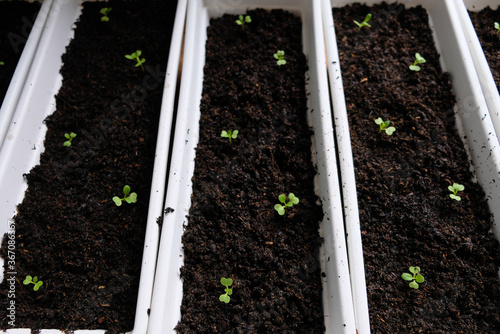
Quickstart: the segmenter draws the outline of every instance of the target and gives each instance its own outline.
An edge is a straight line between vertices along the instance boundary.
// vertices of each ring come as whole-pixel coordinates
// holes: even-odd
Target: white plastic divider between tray
[[[485,191],[489,207],[494,216],[493,227],[496,237],[500,240],[500,151],[493,124],[467,46],[466,39],[456,18],[458,14],[452,0],[408,0],[399,2],[410,8],[419,5],[426,9],[430,18],[430,25],[433,29],[436,46],[441,56],[441,64],[444,70],[451,74],[453,89],[457,99],[455,110],[456,114],[457,128],[469,152],[478,181]],[[323,0],[323,18],[328,62],[327,62],[339,157],[339,161],[343,195],[350,271],[352,281],[353,297],[357,328],[360,334],[370,333],[369,317],[364,279],[364,268],[354,170],[347,113],[338,52],[332,15],[332,7],[340,7],[360,1],[337,0]],[[372,0],[362,2],[371,5],[380,3],[383,1]],[[385,1],[391,3],[396,1]]]
[[[481,86],[498,137],[500,134],[500,96],[495,81],[474,27],[469,17],[468,10],[473,11],[479,11],[489,6],[493,9],[497,9],[500,5],[500,0],[455,0],[457,8],[458,15],[468,43],[472,58]],[[490,23],[492,30],[494,29],[493,22]]]
[[[43,30],[43,28],[47,19],[53,0],[45,0],[42,5],[33,24],[31,31],[27,40],[13,76],[0,108],[0,150],[5,139],[6,133],[18,102],[36,52]]]
[[[46,130],[43,120],[55,110],[55,97],[62,83],[62,78],[59,72],[62,65],[61,57],[73,35],[74,23],[81,13],[81,1],[63,0],[55,0],[48,17],[36,56],[7,136],[5,144],[0,153],[0,161],[8,162],[0,164],[0,189],[10,189],[0,193],[1,235],[9,231],[9,222],[15,214],[17,204],[22,201],[27,185],[22,175],[29,172],[39,161],[40,155],[43,151],[43,142]],[[156,219],[162,215],[164,199],[174,104],[183,37],[187,0],[179,0],[174,23],[164,86],[152,182],[139,288],[134,327],[130,334],[144,334],[147,330],[154,278],[160,232]],[[106,330],[91,330],[81,329],[74,332],[76,334],[103,334]],[[8,329],[3,333],[14,334],[31,333],[30,329]],[[40,334],[62,334],[61,330],[42,329]]]
[[[182,76],[171,165],[165,207],[170,208],[164,216],[148,334],[176,333],[174,329],[181,317],[180,308],[182,300],[182,281],[180,277],[180,269],[183,263],[182,241],[183,225],[188,223],[186,218],[191,204],[192,185],[191,180],[194,169],[195,148],[198,142],[198,125],[200,114],[199,106],[202,92],[206,31],[210,18],[220,16],[226,13],[243,14],[247,9],[262,8],[267,9],[280,8],[299,15],[302,19],[304,52],[308,59],[309,72],[308,91],[310,93],[308,103],[310,122],[314,129],[313,156],[318,171],[315,187],[323,205],[324,216],[320,231],[325,241],[321,251],[321,267],[326,276],[323,280],[323,299],[325,318],[326,333],[356,333],[348,268],[338,175],[331,118],[325,60],[324,39],[322,27],[320,2],[316,0],[295,0],[291,1],[267,0],[243,0],[228,4],[217,1],[194,0],[189,2],[187,19]]]

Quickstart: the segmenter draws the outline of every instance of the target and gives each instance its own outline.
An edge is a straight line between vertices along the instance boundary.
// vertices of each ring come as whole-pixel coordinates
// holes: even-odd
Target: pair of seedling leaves
[[[426,61],[419,53],[415,53],[415,60],[413,64],[409,66],[409,69],[413,71],[420,71],[421,67],[417,65],[427,62]],[[370,21],[372,17],[372,13],[368,13],[365,18],[363,22],[359,22],[355,20],[353,22],[358,26],[358,30],[360,30],[364,27],[371,27],[371,26],[368,22]],[[498,28],[500,32],[500,24]],[[496,22],[495,27],[497,27],[497,23]]]
[[[38,291],[41,286],[43,285],[43,281],[40,280],[39,281],[37,276],[31,277],[33,276],[27,275],[23,283],[25,285],[33,284],[34,285],[33,289],[34,291]]]

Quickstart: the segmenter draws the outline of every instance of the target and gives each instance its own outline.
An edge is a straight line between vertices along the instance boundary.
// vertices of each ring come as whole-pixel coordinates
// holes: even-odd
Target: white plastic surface
[[[34,22],[30,22],[31,18],[27,18],[28,20],[24,25],[33,24],[31,31],[25,45],[6,93],[0,108],[0,150],[1,148],[8,128],[18,102],[34,57],[39,43],[48,14],[52,5],[53,0],[45,0],[42,5]]]
[[[409,0],[400,2],[409,7],[420,5],[426,9],[430,17],[430,24],[434,31],[434,36],[443,69],[451,74],[453,89],[457,98],[456,111],[457,127],[462,137],[466,134],[464,141],[471,157],[478,181],[485,191],[489,207],[494,216],[493,229],[497,239],[500,239],[500,151],[493,124],[474,67],[465,37],[458,22],[456,8],[452,0]],[[366,296],[366,285],[364,281],[364,269],[354,171],[349,129],[339,58],[331,12],[331,7],[339,7],[361,1],[336,0],[324,0],[323,12],[331,95],[339,156],[339,160],[345,215],[349,261],[357,328],[360,334],[370,333],[369,317]],[[360,2],[370,5],[383,2],[373,0]],[[385,1],[391,3],[396,1]]]
[[[8,223],[15,214],[17,204],[22,201],[27,185],[22,175],[29,172],[39,161],[40,155],[43,151],[43,142],[46,130],[43,120],[55,110],[55,97],[62,83],[62,78],[59,72],[62,65],[61,58],[73,35],[74,23],[81,12],[81,1],[65,0],[55,0],[48,17],[36,56],[6,138],[6,142],[0,152],[0,161],[7,162],[0,164],[0,188],[9,190],[0,192],[0,235],[4,235],[9,229]],[[141,334],[146,333],[149,319],[149,315],[160,232],[156,219],[162,215],[163,209],[174,104],[180,58],[182,46],[187,0],[179,0],[174,24],[164,87],[152,182],[139,288],[134,327],[130,334]],[[88,330],[82,329],[75,331],[75,334],[103,334],[105,330]],[[30,333],[29,329],[8,329],[3,333],[14,334]],[[43,329],[40,334],[62,334],[60,330]]]
[[[500,135],[500,96],[490,68],[472,22],[467,11],[468,10],[477,12],[489,6],[493,9],[497,9],[500,5],[500,0],[455,0],[459,19],[462,25],[470,50],[472,58],[492,119],[497,135]],[[494,29],[492,21],[491,28]]]
[[[191,180],[194,168],[195,149],[198,141],[198,123],[200,115],[199,108],[202,90],[206,32],[210,17],[220,16],[225,13],[242,14],[248,9],[261,8],[281,8],[297,14],[302,18],[304,52],[308,59],[310,81],[308,81],[310,123],[314,130],[313,158],[316,163],[318,172],[315,186],[323,205],[324,217],[320,232],[326,241],[321,251],[321,268],[327,277],[323,281],[323,293],[326,333],[356,333],[349,276],[335,151],[333,127],[331,123],[331,117],[325,59],[324,39],[322,27],[320,2],[316,0],[298,0],[286,1],[272,0],[210,1],[194,0],[189,2],[182,75],[172,159],[165,206],[176,211],[164,215],[151,312],[149,334],[160,334],[175,333],[174,328],[180,319],[180,307],[182,300],[182,282],[180,278],[180,270],[183,255],[181,239],[183,232],[183,225],[188,223],[186,217],[189,211],[192,188]]]

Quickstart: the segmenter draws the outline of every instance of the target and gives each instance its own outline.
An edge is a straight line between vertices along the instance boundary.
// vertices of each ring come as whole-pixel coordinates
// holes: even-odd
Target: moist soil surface
[[[456,129],[453,108],[455,101],[448,76],[442,73],[429,26],[426,11],[419,7],[407,10],[401,5],[378,5],[371,8],[357,4],[333,10],[351,134],[361,226],[371,327],[372,333],[500,333],[500,288],[498,270],[500,251],[498,243],[490,232],[491,222],[483,190],[473,180],[467,155]],[[418,290],[412,288],[401,276],[411,266],[419,266],[425,279]],[[379,117],[389,121],[397,129],[391,136],[379,131],[379,126],[373,121]],[[465,190],[459,193],[461,201],[451,199],[448,187],[456,182],[465,186]],[[419,72],[409,71],[409,65],[413,64],[417,51],[426,59]],[[372,13],[371,28],[358,29],[353,20],[362,21],[368,13]]]
[[[22,52],[41,5],[40,2],[29,3],[25,1],[0,1],[0,61],[5,64],[0,66],[0,106],[1,106]]]
[[[495,10],[489,7],[487,7],[478,12],[470,11],[468,12],[488,63],[497,87],[497,90],[500,86],[500,63],[499,59],[500,51],[500,35],[494,27],[494,22],[500,22],[500,9]]]
[[[311,130],[307,124],[307,111],[305,85],[306,59],[302,52],[301,19],[282,10],[264,11],[248,11],[252,21],[242,28],[235,23],[237,16],[227,15],[210,21],[206,46],[206,61],[202,94],[199,144],[196,150],[192,203],[183,239],[185,265],[181,270],[184,295],[181,308],[182,318],[177,327],[179,333],[324,333],[324,322],[322,308],[320,271],[316,253],[321,243],[318,228],[323,216],[321,207],[313,189],[314,168],[311,161]],[[274,208],[280,194],[294,193],[300,201],[280,216]],[[231,301],[227,304],[218,300],[225,288],[220,284],[221,277],[233,278]],[[221,137],[221,130],[239,130],[238,137],[230,141]],[[278,66],[274,55],[278,49],[285,51],[286,65]]]
[[[40,164],[32,169],[26,177],[28,185],[24,200],[18,207],[15,233],[16,311],[15,327],[38,329],[105,329],[109,333],[124,333],[133,329],[151,184],[157,132],[165,72],[176,5],[175,1],[111,1],[105,5],[112,8],[109,22],[102,22],[100,13],[103,3],[84,3],[83,12],[76,26],[75,34],[63,57],[63,85],[56,97],[57,109],[46,121],[48,129]],[[113,196],[123,197],[122,188],[128,184],[137,195],[137,203],[115,206]],[[2,303],[0,316],[3,328],[10,328],[6,314],[8,302],[7,287],[5,280],[1,287]],[[140,49],[146,61],[143,70],[124,56]],[[26,275],[36,276],[44,282],[38,291],[22,283]],[[66,140],[64,133],[77,133],[69,148],[62,145]],[[5,237],[2,258],[6,256]]]

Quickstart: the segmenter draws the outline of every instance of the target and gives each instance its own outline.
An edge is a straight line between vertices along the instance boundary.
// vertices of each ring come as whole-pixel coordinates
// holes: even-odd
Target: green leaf
[[[233,284],[233,280],[230,278],[226,278],[222,277],[220,281],[221,284],[227,287],[231,286]]]
[[[39,281],[37,282],[36,282],[33,289],[35,290],[33,291],[38,291],[41,286],[43,285],[43,281]]]
[[[419,66],[415,65],[411,65],[409,66],[410,70],[415,71],[420,71],[421,68]]]
[[[227,295],[232,295],[232,289],[228,288],[225,289]]]
[[[221,137],[228,138],[229,136],[227,132],[228,131],[223,130],[221,133]]]
[[[424,278],[421,274],[418,274],[415,279],[417,283],[423,283],[425,279]]]
[[[130,204],[132,203],[136,203],[137,199],[137,194],[134,192],[130,194],[131,195],[127,197],[126,196],[125,201]]]
[[[224,294],[220,296],[219,299],[221,301],[227,303],[229,303],[230,299],[230,297],[226,294]]]
[[[411,274],[407,273],[403,273],[402,276],[403,279],[408,281],[412,281],[413,280],[413,276]]]
[[[63,146],[68,147],[72,146],[71,145],[71,141],[65,141],[63,144]]]
[[[392,135],[396,130],[396,128],[394,127],[388,127],[385,131],[387,135]]]
[[[455,193],[455,188],[454,187],[450,185],[449,187],[448,185],[448,189],[452,192]]]
[[[419,287],[418,283],[417,283],[414,281],[413,281],[409,283],[409,285],[411,288],[418,289]]]
[[[289,199],[292,204],[297,204],[299,203],[299,199],[292,193],[291,192],[288,196]]]
[[[286,200],[287,198],[285,194],[280,194],[278,198],[280,202],[281,202],[285,204],[286,204]]]
[[[247,23],[251,23],[252,22],[251,17],[247,15],[245,18],[245,22]]]
[[[24,285],[29,285],[32,281],[32,277],[29,275],[28,274],[23,282]]]
[[[464,191],[465,187],[464,186],[460,184],[454,183],[453,186],[453,188],[457,190],[458,191]]]
[[[279,215],[284,215],[285,211],[284,207],[282,205],[278,204],[277,203],[274,207],[276,211],[277,211]]]
[[[414,274],[416,274],[420,272],[420,267],[416,266],[416,267],[411,266],[410,268],[409,266],[409,271]]]
[[[231,137],[234,139],[237,138],[238,133],[239,131],[238,130],[234,130],[232,133]]]
[[[131,190],[130,186],[126,185],[125,185],[123,189],[123,191],[124,195],[128,195],[129,194]]]
[[[383,124],[384,123],[383,119],[379,117],[379,118],[376,119],[375,122],[377,125]]]
[[[461,197],[453,194],[450,194],[450,198],[451,198],[457,201],[461,201]]]
[[[118,196],[114,196],[113,199],[114,203],[115,201],[116,206],[120,206],[122,205],[122,201]]]
[[[423,63],[424,63],[427,61],[418,53],[415,54],[416,61],[418,64]]]

